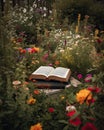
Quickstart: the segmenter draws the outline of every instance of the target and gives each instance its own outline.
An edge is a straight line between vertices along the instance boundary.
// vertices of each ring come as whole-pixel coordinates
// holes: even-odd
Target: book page
[[[47,77],[48,77],[48,75],[50,72],[54,70],[54,68],[50,66],[40,66],[37,70],[32,73],[32,75],[43,75]]]
[[[55,76],[63,78],[66,78],[70,70],[70,69],[62,67],[57,67],[57,68],[53,70],[55,71],[51,71],[49,75],[50,76]]]
[[[81,82],[73,77],[71,77],[70,80],[71,85],[75,86],[73,87],[78,87],[78,85],[83,84]]]

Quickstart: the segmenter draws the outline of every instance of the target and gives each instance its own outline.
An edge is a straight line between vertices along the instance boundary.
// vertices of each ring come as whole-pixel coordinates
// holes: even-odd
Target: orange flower
[[[55,65],[59,65],[61,63],[59,61],[55,61]]]
[[[30,130],[42,130],[42,125],[39,123],[36,124],[32,126],[31,126]]]
[[[34,51],[37,52],[39,52],[39,48],[38,47],[34,47]]]
[[[87,105],[88,103],[88,101],[92,99],[92,95],[91,91],[87,89],[82,89],[84,90],[80,90],[79,93],[76,94],[76,98],[77,102],[80,102],[78,103],[83,104],[86,100]]]
[[[21,49],[20,52],[21,53],[26,53],[26,50],[25,49]]]
[[[34,94],[38,95],[39,93],[40,95],[40,91],[38,90],[34,90]]]
[[[32,96],[27,102],[29,104],[34,104],[36,102],[36,98],[35,100]]]

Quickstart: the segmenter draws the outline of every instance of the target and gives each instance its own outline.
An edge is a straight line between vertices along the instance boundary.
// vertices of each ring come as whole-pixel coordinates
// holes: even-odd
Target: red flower
[[[22,38],[18,38],[17,41],[18,42],[22,42],[24,40]]]
[[[97,130],[97,128],[93,125],[95,124],[93,124],[89,122],[85,124],[81,129],[82,130]]]
[[[69,123],[75,126],[79,126],[81,123],[81,121],[79,117],[74,118],[76,119],[70,120],[69,119]]]
[[[73,119],[71,119],[70,118],[69,123],[75,126],[79,126],[81,123],[81,121],[79,117],[78,116]],[[68,118],[69,117],[72,117],[76,112],[77,111],[73,110],[67,113]]]
[[[35,53],[35,52],[34,48],[31,48],[30,53]]]
[[[21,53],[26,53],[26,50],[25,49],[21,49],[20,52]]]
[[[94,86],[92,87],[91,87],[86,88],[92,92],[99,93],[101,90],[101,88]]]
[[[39,93],[40,95],[40,91],[38,90],[34,90],[34,94],[38,95]]]
[[[94,98],[90,98],[92,99],[88,100],[89,105],[90,104],[95,102],[95,99]]]
[[[51,113],[55,112],[54,111],[54,108],[52,107],[51,107],[47,110]]]
[[[98,43],[102,43],[102,39],[98,38],[97,41]]]
[[[73,116],[76,112],[77,111],[73,110],[67,113],[68,118],[69,117]]]

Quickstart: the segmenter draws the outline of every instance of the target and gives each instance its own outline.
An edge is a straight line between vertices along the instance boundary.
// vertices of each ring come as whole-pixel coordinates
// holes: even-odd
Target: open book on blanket
[[[69,68],[59,67],[53,68],[55,67],[47,66],[41,66],[31,74],[29,79],[31,80],[36,79],[37,80],[38,79],[39,80],[52,81],[52,80],[57,81],[64,82],[68,82],[71,74],[71,70]]]

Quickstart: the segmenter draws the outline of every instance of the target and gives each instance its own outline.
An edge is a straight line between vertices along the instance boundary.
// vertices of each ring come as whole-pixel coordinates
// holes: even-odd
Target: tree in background
[[[77,19],[77,15],[80,14],[81,14],[81,19],[84,19],[85,15],[89,15],[90,17],[90,23],[93,24],[94,24],[94,26],[102,30],[104,29],[104,24],[103,26],[104,20],[104,14],[103,1],[91,0],[90,1],[86,0],[65,0],[63,5],[63,0],[57,0],[55,1],[56,3],[56,10],[59,12],[57,13],[61,15],[58,15],[62,18],[60,19],[64,19],[66,16],[69,20],[69,23],[72,23],[76,21]]]

